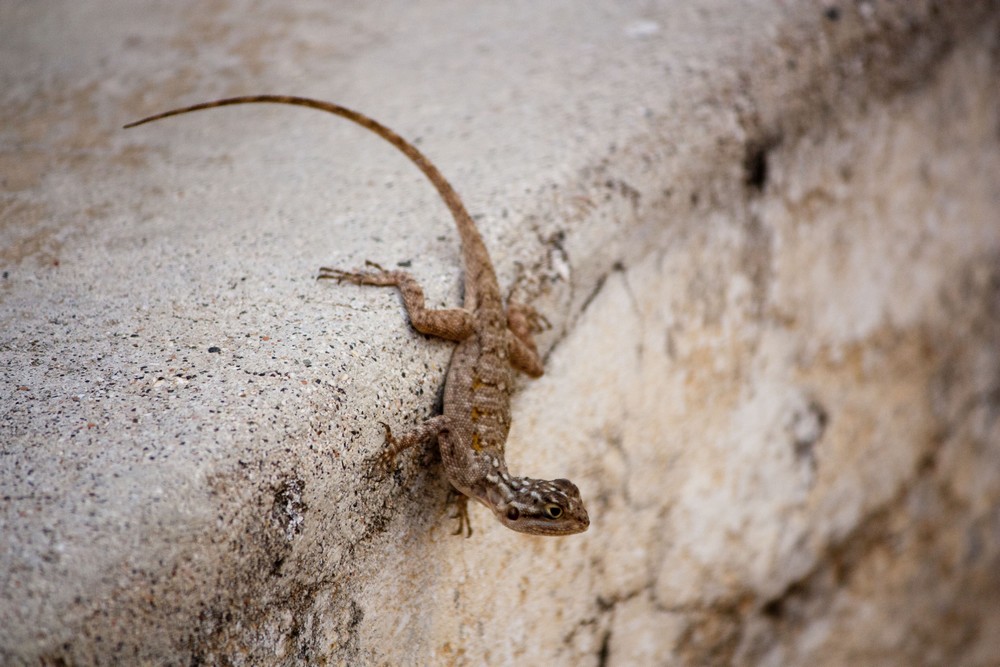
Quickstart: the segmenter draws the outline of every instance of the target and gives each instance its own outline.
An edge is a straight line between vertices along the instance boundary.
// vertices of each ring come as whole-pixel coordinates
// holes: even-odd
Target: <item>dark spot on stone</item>
[[[598,667],[606,667],[609,661],[611,632],[607,631],[602,638],[598,653]]]
[[[221,348],[217,346],[212,346],[208,348],[208,352],[211,353],[221,353]]]
[[[777,598],[768,602],[763,606],[762,610],[765,615],[773,619],[777,619],[781,618],[784,612],[784,602],[782,598]]]
[[[827,8],[824,12],[824,16],[827,20],[834,21],[838,21],[841,16],[840,8],[833,6]]]
[[[748,188],[757,193],[762,192],[766,184],[768,176],[768,155],[771,145],[763,142],[750,142],[747,146],[744,161],[744,181]]]
[[[797,458],[814,461],[814,448],[825,432],[829,421],[829,416],[825,408],[818,401],[810,401],[804,410],[797,411],[793,414],[789,428],[793,443],[794,451]]]
[[[280,483],[274,491],[274,499],[271,510],[271,518],[272,524],[282,535],[286,541],[290,541],[303,530],[305,517],[308,507],[303,499],[305,483],[299,479],[288,479]]]

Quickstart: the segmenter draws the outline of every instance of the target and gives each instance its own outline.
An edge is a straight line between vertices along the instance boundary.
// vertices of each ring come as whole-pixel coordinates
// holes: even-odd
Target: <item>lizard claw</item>
[[[329,267],[321,267],[317,276],[317,280],[332,279],[337,280],[338,283],[345,279],[348,273],[342,270]]]
[[[447,503],[454,506],[455,511],[452,513],[450,518],[457,519],[458,524],[456,530],[451,533],[454,535],[461,535],[464,531],[466,538],[471,537],[473,531],[468,511],[468,504],[469,498],[452,487],[449,492]]]
[[[335,268],[327,267],[320,267],[317,280],[331,279],[335,280],[339,283],[345,281],[356,283],[361,283],[365,275],[361,272],[353,271],[347,271]]]
[[[551,329],[552,326],[549,320],[542,314],[529,306],[526,315],[531,328],[532,333],[540,333]]]
[[[397,439],[392,435],[390,426],[384,422],[378,422],[385,428],[385,434],[384,449],[374,457],[374,469],[383,476],[387,476],[392,470],[395,460]]]

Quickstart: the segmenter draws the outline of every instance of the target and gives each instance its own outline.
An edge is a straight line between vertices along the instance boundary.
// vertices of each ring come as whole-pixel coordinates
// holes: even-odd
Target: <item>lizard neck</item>
[[[474,487],[471,495],[493,511],[497,511],[498,507],[504,506],[512,500],[515,494],[515,486],[519,481],[507,472],[505,464],[501,459],[498,467],[483,477]]]

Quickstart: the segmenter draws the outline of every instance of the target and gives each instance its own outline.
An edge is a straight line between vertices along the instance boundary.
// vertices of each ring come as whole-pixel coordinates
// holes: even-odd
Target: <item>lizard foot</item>
[[[525,306],[530,310],[527,314],[527,318],[530,324],[533,333],[540,333],[552,329],[552,325],[548,319],[541,313],[529,306]]]
[[[394,466],[396,450],[395,446],[397,442],[395,438],[392,434],[391,429],[387,423],[380,422],[385,430],[385,446],[383,450],[373,457],[373,469],[379,476],[384,477],[389,475],[392,471]]]
[[[454,506],[454,513],[451,514],[450,518],[457,519],[458,523],[456,530],[451,534],[456,535],[461,535],[464,531],[466,539],[471,537],[473,531],[468,511],[468,497],[452,487],[449,492],[447,503]]]
[[[332,279],[340,283],[344,281],[360,285],[390,286],[399,283],[396,273],[385,269],[380,265],[367,259],[365,263],[371,270],[356,270],[350,271],[329,267],[320,267],[317,280]]]
[[[508,320],[510,328],[517,331],[529,332],[532,334],[537,334],[551,329],[552,325],[545,316],[529,305],[514,301],[508,301]]]
[[[447,418],[442,414],[425,421],[421,425],[400,437],[396,437],[386,423],[380,422],[385,430],[385,438],[383,450],[374,457],[373,466],[374,470],[381,470],[384,475],[388,475],[393,470],[395,459],[399,454],[416,445],[427,443],[434,439],[447,426]]]

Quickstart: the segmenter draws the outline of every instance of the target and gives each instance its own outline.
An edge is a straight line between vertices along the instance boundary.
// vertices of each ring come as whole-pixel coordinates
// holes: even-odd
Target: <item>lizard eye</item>
[[[506,516],[508,520],[512,521],[516,521],[519,517],[519,511],[516,507],[512,507],[507,510]]]
[[[562,508],[558,505],[554,504],[549,504],[544,507],[544,512],[546,517],[550,519],[558,519],[562,516],[563,512]]]

